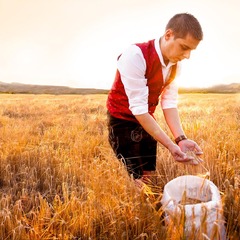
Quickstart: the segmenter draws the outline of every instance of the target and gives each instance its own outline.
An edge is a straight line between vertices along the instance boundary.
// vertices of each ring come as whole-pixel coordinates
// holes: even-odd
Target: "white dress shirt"
[[[148,112],[148,94],[147,79],[145,78],[146,66],[146,62],[144,58],[143,54],[140,48],[136,45],[132,45],[124,51],[119,59],[117,63],[117,67],[120,73],[121,77],[125,90],[127,96],[129,100],[129,107],[133,114],[134,115],[138,115],[143,114]],[[173,108],[177,108],[178,88],[174,80],[173,82],[166,87],[162,93],[160,98],[161,104],[162,109]],[[155,48],[160,60],[162,67],[163,78],[164,82],[165,82],[170,72],[170,69],[173,64],[171,62],[166,66],[163,59],[159,44],[159,39],[155,39],[154,42]],[[178,62],[177,73],[176,77],[179,75],[180,65]]]

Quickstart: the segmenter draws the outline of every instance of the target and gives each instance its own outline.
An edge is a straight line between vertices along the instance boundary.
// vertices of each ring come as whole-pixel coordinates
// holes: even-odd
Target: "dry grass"
[[[204,162],[196,167],[182,165],[174,162],[168,152],[160,146],[158,150],[157,181],[157,186],[145,194],[138,192],[133,182],[129,180],[127,175],[121,164],[116,160],[108,144],[107,138],[105,101],[107,95],[87,95],[83,96],[71,95],[62,96],[46,95],[0,95],[0,239],[104,239],[108,240],[157,239],[183,239],[182,231],[173,231],[176,227],[164,226],[162,218],[163,213],[161,207],[157,212],[154,208],[160,198],[164,185],[169,181],[178,176],[188,174],[206,174],[206,168],[210,173],[210,180],[216,184],[222,194],[228,239],[235,240],[240,234],[240,110],[239,104],[240,100],[240,94],[219,95],[215,94],[186,94],[180,96],[180,112],[184,128],[189,138],[196,140],[204,150]],[[168,130],[162,118],[160,109],[157,117],[163,128]],[[181,219],[175,220],[181,223]]]

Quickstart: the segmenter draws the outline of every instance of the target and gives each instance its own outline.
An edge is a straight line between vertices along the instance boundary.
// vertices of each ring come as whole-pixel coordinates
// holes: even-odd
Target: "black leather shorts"
[[[156,158],[157,144],[156,140],[143,129],[141,125],[135,122],[119,119],[112,116],[108,112],[108,124],[109,138],[109,142],[112,148],[118,159],[122,161],[125,165],[130,176],[131,174],[135,179],[139,178],[143,175],[143,171],[156,171]]]

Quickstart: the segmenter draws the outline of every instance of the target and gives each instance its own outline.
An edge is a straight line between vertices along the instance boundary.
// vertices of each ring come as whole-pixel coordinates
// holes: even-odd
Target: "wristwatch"
[[[188,138],[184,135],[181,135],[175,139],[176,144],[178,145],[179,142],[183,140],[186,140]]]

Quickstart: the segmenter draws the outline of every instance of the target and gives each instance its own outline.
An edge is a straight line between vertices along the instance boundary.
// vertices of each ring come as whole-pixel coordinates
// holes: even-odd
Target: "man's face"
[[[184,38],[175,38],[173,33],[171,30],[167,30],[164,36],[165,38],[165,47],[164,56],[165,60],[175,63],[184,59],[189,59],[192,50],[196,49],[200,41],[195,39],[190,35],[189,34]]]

